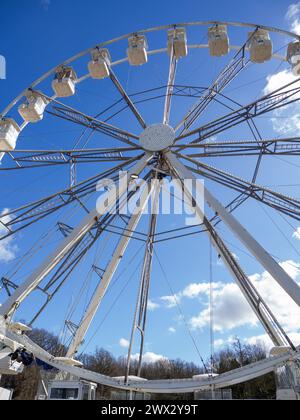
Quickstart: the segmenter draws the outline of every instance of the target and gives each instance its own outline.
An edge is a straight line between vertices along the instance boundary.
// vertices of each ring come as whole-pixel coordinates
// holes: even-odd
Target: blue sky
[[[211,3],[187,0],[183,2],[160,1],[142,2],[115,1],[111,3],[92,0],[81,1],[31,0],[25,2],[1,0],[0,10],[3,21],[0,26],[1,43],[0,52],[7,59],[7,80],[0,80],[0,104],[1,110],[36,78],[66,59],[96,44],[129,32],[158,25],[199,20],[220,20],[253,22],[288,29],[297,29],[299,12],[297,6],[286,16],[290,4],[286,1],[255,0],[250,3],[230,0]],[[146,351],[150,360],[157,357],[181,358],[199,363],[199,358],[190,337],[191,332],[203,357],[209,357],[209,330],[207,311],[209,272],[209,243],[205,236],[200,236],[159,244],[156,249],[151,290],[151,308],[147,333]],[[117,355],[123,355],[130,332],[143,251],[140,243],[135,242],[129,247],[126,259],[116,274],[116,284],[107,296],[87,338],[86,351],[92,351],[95,346],[103,346]],[[253,319],[229,275],[214,253],[213,258],[214,297],[216,306],[215,333],[216,346],[226,344],[235,336],[252,342],[264,332]],[[294,233],[298,227],[293,219],[290,226],[274,212],[266,208],[272,220],[256,202],[249,202],[235,214],[255,236],[284,266],[296,280],[300,272],[299,241]],[[13,208],[66,187],[68,183],[67,169],[44,169],[14,173],[1,173],[1,186],[0,209]],[[91,282],[85,297],[87,302],[98,278],[88,274],[92,263],[105,267],[117,240],[107,235],[105,248],[97,246],[75,272],[71,279],[38,322],[36,326],[44,326],[57,333],[68,308],[74,303],[83,282]],[[290,333],[299,340],[299,312],[276,287],[268,276],[225,227],[220,225],[219,231],[226,240],[248,274],[263,294],[269,295],[270,303]],[[289,66],[273,60],[261,66],[252,66],[226,90],[232,98],[244,104],[262,95],[263,91],[289,78]],[[47,116],[41,124],[27,127],[20,137],[22,148],[71,148],[82,129]],[[126,65],[119,66],[116,72],[130,93],[163,85],[167,81],[168,58],[161,55],[150,59],[146,67],[130,68]],[[275,159],[265,158],[258,179],[259,183],[272,186],[282,192],[299,197],[299,163],[296,158]],[[210,60],[206,51],[190,51],[189,56],[180,63],[176,83],[207,87],[229,59]],[[66,211],[25,231],[7,244],[0,251],[10,252],[16,259],[5,257],[0,262],[0,275],[8,275],[12,273],[17,262],[37,239],[57,221],[67,221],[69,216]],[[116,100],[119,96],[107,80],[95,83],[90,80],[79,86],[77,93],[68,103],[89,114],[95,114]],[[279,126],[267,118],[258,119],[258,124],[265,138],[288,135],[297,135],[299,108],[295,106],[276,115]],[[244,178],[251,178],[255,162],[252,158],[218,160],[208,162]],[[61,239],[56,232],[46,248],[11,279],[21,282],[32,269]],[[162,101],[139,106],[148,122],[156,123],[162,114]],[[219,136],[219,140],[252,139],[247,127],[243,126]],[[159,231],[183,226],[183,218],[163,216],[159,222]],[[171,122],[176,122],[193,102],[175,99]],[[138,133],[138,128],[128,113],[124,113],[113,123]],[[208,185],[225,204],[234,196],[231,192],[208,181]],[[32,306],[36,307],[40,297],[34,294],[21,310],[19,317],[29,319]],[[79,180],[100,171],[96,164],[79,170]],[[112,56],[116,59],[124,57],[126,42],[112,47]],[[203,118],[208,121],[225,112],[219,106],[209,109]],[[235,43],[242,44],[247,32],[232,30],[231,35]],[[287,39],[274,36],[274,44],[284,55]],[[197,43],[206,37],[206,27],[189,35]],[[166,41],[163,34],[150,39],[153,44],[162,46]],[[74,321],[78,321],[85,302],[81,302],[75,310]],[[93,138],[91,145],[98,146],[104,141],[99,134]],[[128,282],[123,293],[111,310],[111,305]],[[81,73],[86,63],[83,59],[77,66]],[[147,230],[147,220],[142,220],[140,229]],[[79,214],[70,219],[73,224],[79,221]],[[98,328],[108,313],[105,323]],[[274,75],[267,83],[267,76]],[[290,121],[291,114],[297,119]]]

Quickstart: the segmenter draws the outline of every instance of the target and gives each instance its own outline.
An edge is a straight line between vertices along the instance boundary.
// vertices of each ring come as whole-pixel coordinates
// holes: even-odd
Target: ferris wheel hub
[[[139,138],[141,147],[147,151],[156,152],[162,151],[167,149],[174,144],[175,139],[176,135],[174,129],[170,126],[166,124],[155,124],[148,127],[143,131]]]

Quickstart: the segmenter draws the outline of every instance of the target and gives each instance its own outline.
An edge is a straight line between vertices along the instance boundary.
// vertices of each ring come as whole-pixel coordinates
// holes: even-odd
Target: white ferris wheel
[[[49,252],[47,233],[17,264],[28,264],[26,274],[19,283],[3,275],[1,287],[9,295],[0,307],[1,327],[1,373],[13,373],[9,354],[23,347],[40,360],[64,373],[92,382],[124,390],[160,393],[184,393],[207,388],[223,388],[255,378],[285,366],[296,366],[300,353],[248,276],[216,227],[223,224],[299,307],[300,288],[278,262],[240,222],[235,215],[236,210],[250,201],[255,200],[295,221],[300,221],[300,200],[259,184],[257,180],[266,156],[298,156],[300,151],[300,138],[265,138],[257,125],[258,119],[299,100],[300,52],[300,36],[286,31],[254,24],[227,22],[193,22],[158,27],[131,33],[102,43],[73,57],[46,73],[12,101],[2,113],[0,121],[0,151],[2,173],[33,171],[37,168],[69,167],[70,184],[64,189],[6,211],[1,217],[1,241],[29,232],[36,224],[42,227],[49,217],[53,220],[64,209],[77,206],[83,215],[75,227],[59,221],[55,232],[63,233],[63,238]],[[160,212],[151,212],[147,231],[141,235],[137,228],[149,200],[158,209],[164,179],[175,180],[178,188],[183,190],[185,201],[194,209],[202,224],[163,232],[166,242],[171,234],[189,235],[191,231],[206,235],[274,345],[273,354],[267,359],[218,376],[212,374],[193,378],[165,380],[129,380],[130,366],[134,340],[139,339],[140,351],[137,376],[140,376],[144,350],[151,274],[157,239],[161,233],[156,231]],[[84,369],[76,358],[122,260],[126,258],[126,249],[137,236],[142,237],[144,253],[138,290],[133,292],[138,295],[124,381]],[[27,333],[61,291],[73,272],[95,245],[101,243],[109,230],[118,236],[118,241],[106,266],[93,266],[98,275],[98,282],[79,323],[66,320],[70,335],[67,352],[63,357],[56,357],[40,347],[28,337]],[[271,63],[288,64],[296,77],[290,83],[242,104],[230,97],[226,90],[250,68],[260,68]],[[180,68],[192,53],[203,54],[203,60],[226,63],[207,87],[177,85],[176,78]],[[119,99],[94,116],[70,101],[78,95],[79,87],[91,82],[95,91],[104,83],[110,83]],[[41,126],[47,118],[61,130],[56,147],[26,150],[23,145],[27,130]],[[162,56],[168,57],[168,69],[163,86],[142,89],[143,79],[147,87],[149,74],[142,76],[148,62]],[[228,203],[205,184],[203,188],[205,207],[195,197],[195,189],[186,187],[185,180],[208,180],[234,192],[234,198]],[[248,157],[255,160],[253,176],[247,180],[218,167],[218,162]],[[123,66],[140,68],[141,88],[130,94],[118,76],[118,68]],[[88,204],[87,200],[96,190],[96,186],[109,179],[116,181],[121,170],[124,178],[116,193],[106,184],[98,206]],[[26,325],[16,321],[20,308],[37,293],[44,297],[42,306],[31,304],[32,320]],[[83,132],[72,147],[65,148],[63,124],[73,124]],[[138,193],[139,205],[130,216],[122,216],[119,211]],[[114,50],[127,43],[126,55],[114,61]],[[98,171],[79,181],[77,175],[83,167]],[[247,141],[238,137],[239,127],[246,127],[251,135]],[[230,30],[244,40],[241,45],[232,45]],[[176,108],[185,100],[189,105],[175,124],[171,123],[184,107]],[[30,270],[30,254],[39,255],[36,267]],[[94,136],[99,136],[101,147],[89,147]],[[201,30],[204,35],[204,43],[194,42]],[[216,105],[224,112],[212,112]],[[227,140],[217,140],[224,132]],[[162,106],[152,106],[156,99]],[[142,111],[148,106],[147,118]],[[109,148],[103,144],[110,139]]]

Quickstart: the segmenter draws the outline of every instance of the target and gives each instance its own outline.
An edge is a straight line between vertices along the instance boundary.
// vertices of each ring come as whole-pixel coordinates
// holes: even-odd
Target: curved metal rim
[[[277,33],[288,36],[297,40],[300,40],[300,36],[292,32],[274,27],[251,23],[219,21],[197,21],[193,22],[177,23],[144,29],[133,32],[105,41],[87,49],[77,54],[63,62],[57,65],[37,79],[16,97],[3,111],[0,115],[1,118],[6,117],[8,113],[24,96],[28,89],[35,87],[56,71],[59,66],[67,65],[84,56],[90,53],[93,49],[97,47],[101,48],[126,39],[135,34],[145,34],[174,28],[175,27],[190,27],[214,25],[225,25],[233,27],[243,27],[264,29],[274,33]],[[166,51],[166,47],[159,50],[149,51],[149,54],[155,54]],[[117,65],[127,61],[127,58],[113,62],[112,65]],[[208,48],[206,44],[195,46],[190,45],[189,48]],[[86,79],[88,76],[83,76],[80,80],[80,82]],[[24,123],[21,128],[22,129],[26,128],[27,123]],[[275,55],[273,57],[283,60],[283,57],[279,57]],[[237,47],[231,46],[233,50]]]
[[[184,393],[193,392],[196,390],[216,388],[217,389],[223,388],[248,381],[264,375],[285,364],[289,361],[299,358],[300,352],[300,345],[296,352],[288,351],[284,354],[275,357],[271,357],[225,373],[213,378],[191,378],[171,380],[147,380],[139,382],[132,382],[126,385],[122,382],[108,376],[81,368],[72,366],[57,360],[46,351],[41,348],[26,336],[21,336],[0,327],[0,335],[14,341],[15,344],[26,347],[28,351],[31,351],[37,358],[59,370],[89,381],[108,386],[122,390],[129,390],[147,393]]]

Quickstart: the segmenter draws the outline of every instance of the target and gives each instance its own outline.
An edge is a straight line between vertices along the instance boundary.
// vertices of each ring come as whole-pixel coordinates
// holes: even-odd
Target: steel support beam
[[[148,184],[141,195],[140,202],[140,209],[134,214],[133,214],[128,224],[127,229],[130,233],[120,239],[119,243],[113,255],[111,260],[106,268],[102,278],[99,283],[99,284],[87,309],[83,318],[80,323],[75,336],[67,352],[67,357],[73,358],[83,341],[83,340],[88,329],[98,310],[103,298],[104,297],[116,270],[123,257],[132,236],[139,222],[143,212],[147,204],[149,197],[152,192],[151,188],[149,193]]]
[[[207,188],[204,188],[205,200],[211,208],[222,220],[235,235],[246,247],[257,260],[271,275],[275,280],[295,302],[300,307],[300,288],[297,284],[286,272],[272,257],[237,220],[232,214],[228,212],[224,206],[219,202]],[[171,168],[174,168],[180,179],[196,179],[195,175],[181,163],[173,153],[169,152],[165,154],[167,161]]]
[[[153,258],[155,235],[157,223],[158,212],[160,192],[161,188],[159,179],[154,179],[155,183],[153,193],[153,197],[151,209],[150,221],[143,264],[139,288],[132,329],[130,343],[128,351],[127,364],[125,378],[125,383],[127,383],[130,372],[131,360],[136,331],[140,333],[140,347],[138,364],[137,375],[139,378],[141,374],[142,362],[144,349],[147,315],[149,294],[151,277],[151,273]]]
[[[0,308],[0,316],[9,317],[22,302],[41,282],[63,258],[69,250],[73,248],[92,228],[101,218],[104,214],[99,214],[98,209],[100,208],[104,209],[107,201],[116,204],[114,191],[109,191],[104,194],[98,207],[88,214],[82,221],[50,256],[46,258],[43,262],[28,278],[4,304]],[[144,170],[152,156],[151,154],[148,154],[129,171],[128,176],[130,180],[129,182],[131,186],[136,183],[136,179],[131,178],[132,175],[139,175]],[[127,191],[128,186],[127,182],[120,182],[119,187],[118,195],[117,199]]]
[[[214,99],[216,95],[220,94],[224,90],[226,86],[232,82],[243,69],[247,66],[250,61],[245,59],[245,51],[248,40],[234,56],[227,66],[222,70],[216,79],[212,84],[206,91],[203,96],[192,108],[184,117],[176,127],[175,131],[178,131],[182,126],[184,127],[181,134],[184,134],[195,122],[199,117],[205,110]]]
[[[179,136],[175,142],[197,134],[198,137],[189,144],[195,144],[224,131],[241,123],[283,107],[289,104],[299,101],[299,94],[300,90],[299,83],[300,79],[299,78],[294,81],[266,95],[251,103],[240,108],[201,127],[187,132]]]
[[[184,182],[185,179],[192,179],[183,177],[182,172],[170,165],[170,170],[173,175],[174,181],[180,184],[180,186],[187,201],[192,206],[194,205],[196,211],[199,218],[203,220],[203,224],[206,229],[205,231],[208,235],[217,252],[221,256],[224,263],[235,280],[243,295],[267,333],[275,346],[283,346],[287,345],[294,349],[295,347],[279,323],[270,309],[251,282],[241,267],[215,229],[206,217],[194,198],[192,191],[189,188]]]
[[[136,118],[143,129],[145,129],[147,126],[143,118],[133,102],[120,82],[115,74],[111,68],[110,70],[110,78],[117,89],[122,96],[125,101],[130,109],[133,113]]]
[[[194,160],[183,155],[177,155],[197,166],[197,169],[186,166],[191,171],[214,181],[226,187],[239,192],[246,197],[252,198],[297,220],[300,220],[300,200],[285,195],[281,193],[259,185],[255,183],[247,181],[241,178],[235,176],[224,171]]]
[[[75,186],[59,192],[50,196],[41,199],[35,202],[27,204],[16,209],[13,209],[3,215],[2,218],[9,218],[9,221],[5,222],[0,220],[0,224],[4,226],[7,230],[0,238],[0,241],[26,228],[60,209],[61,208],[76,201],[88,212],[88,210],[80,200],[90,194],[95,193],[96,187],[101,180],[106,179],[110,177],[113,180],[117,180],[117,173],[123,169],[130,163],[134,163],[138,158],[133,158],[128,162],[120,164],[93,177],[79,183]]]
[[[174,86],[176,74],[177,62],[178,62],[174,53],[174,46],[171,51],[170,58],[169,70],[168,81],[165,100],[164,111],[163,120],[163,124],[169,124],[170,120],[170,117],[172,98],[174,90]]]
[[[299,136],[294,138],[250,141],[229,141],[210,143],[203,143],[179,147],[175,146],[179,153],[181,149],[185,149],[189,152],[185,155],[192,158],[214,157],[237,156],[259,156],[260,154],[265,155],[279,155],[296,156],[300,155],[300,140]]]

